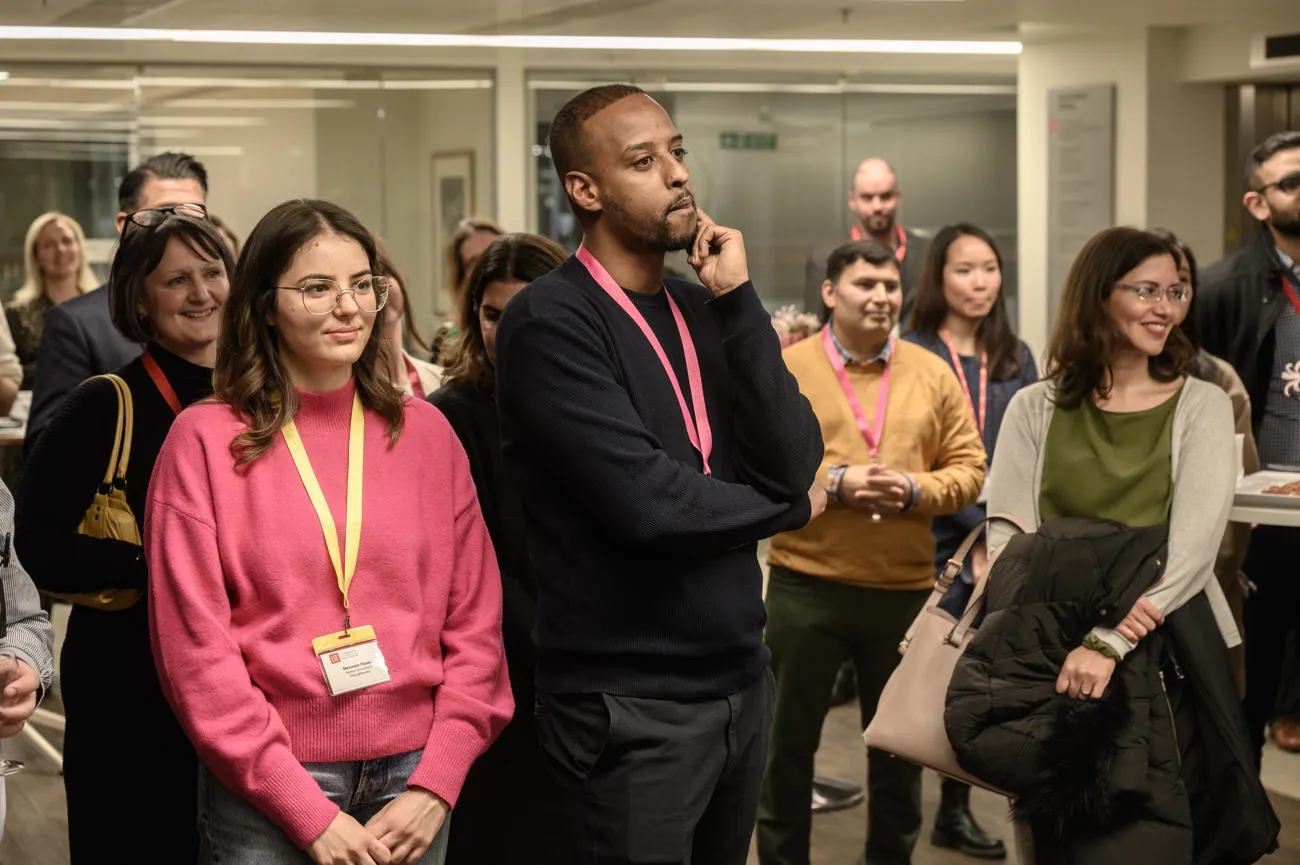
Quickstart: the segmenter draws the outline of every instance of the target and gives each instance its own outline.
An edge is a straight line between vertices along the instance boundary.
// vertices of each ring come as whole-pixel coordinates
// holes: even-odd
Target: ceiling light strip
[[[137,28],[0,26],[0,40],[58,41],[164,42],[288,46],[343,46],[445,48],[498,48],[624,51],[752,52],[1019,55],[1022,44],[1015,41],[947,40],[823,39],[800,39],[523,35],[388,33]]]

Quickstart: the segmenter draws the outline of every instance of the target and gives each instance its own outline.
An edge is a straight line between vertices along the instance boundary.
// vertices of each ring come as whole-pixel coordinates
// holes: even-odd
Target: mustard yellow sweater
[[[970,409],[953,370],[938,356],[921,347],[899,340],[893,349],[886,419],[877,459],[884,466],[911,474],[919,484],[919,501],[912,511],[873,523],[869,513],[831,503],[825,513],[799,531],[780,534],[772,540],[769,563],[805,574],[869,587],[902,590],[931,588],[934,580],[934,540],[930,528],[931,517],[953,513],[977,501],[985,476],[986,455]],[[870,454],[819,337],[812,337],[788,347],[783,357],[819,419],[826,449],[818,478],[825,484],[829,466],[870,464]],[[874,426],[876,401],[883,368],[880,364],[847,367],[849,376],[870,425]]]

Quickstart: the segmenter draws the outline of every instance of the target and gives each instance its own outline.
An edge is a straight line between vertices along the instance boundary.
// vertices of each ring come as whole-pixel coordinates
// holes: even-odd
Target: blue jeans
[[[291,842],[286,834],[253,805],[224,786],[206,767],[201,766],[198,787],[198,824],[200,839],[199,865],[310,865],[311,858]],[[386,758],[359,762],[305,763],[304,767],[331,801],[363,825],[407,788],[407,781],[417,766],[423,751],[418,750]],[[417,865],[442,865],[447,848],[449,815],[426,854],[418,860]]]

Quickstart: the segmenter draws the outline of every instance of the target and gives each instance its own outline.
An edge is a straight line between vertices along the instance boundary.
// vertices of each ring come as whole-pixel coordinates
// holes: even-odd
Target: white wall
[[[1147,225],[1167,227],[1193,248],[1199,262],[1208,264],[1220,258],[1224,249],[1224,211],[1222,178],[1225,164],[1226,130],[1226,93],[1222,84],[1192,84],[1181,82],[1180,70],[1187,47],[1187,33],[1180,29],[1152,29],[1148,45],[1148,190]]]
[[[1018,207],[1020,275],[1019,334],[1041,357],[1050,336],[1048,270],[1048,91],[1056,88],[1111,83],[1117,86],[1116,118],[1115,195],[1116,221],[1121,224],[1146,225],[1148,166],[1147,34],[1141,30],[1132,30],[1071,41],[1028,44],[1020,56],[1018,102]]]
[[[1193,246],[1201,261],[1214,261],[1223,251],[1222,175],[1224,163],[1225,116],[1223,85],[1183,83],[1187,52],[1196,48],[1183,29],[1156,28],[1102,34],[1071,40],[1026,45],[1020,59],[1018,133],[1019,144],[1020,334],[1040,355],[1046,348],[1052,323],[1048,320],[1048,91],[1055,88],[1110,83],[1116,86],[1115,224],[1145,227],[1162,224]]]

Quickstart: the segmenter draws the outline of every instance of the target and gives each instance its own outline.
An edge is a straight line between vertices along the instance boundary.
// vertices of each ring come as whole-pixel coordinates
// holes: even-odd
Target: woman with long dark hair
[[[990,466],[1003,417],[1015,393],[1039,378],[1031,350],[1013,333],[1002,290],[1002,257],[992,237],[975,225],[961,223],[941,228],[928,248],[904,338],[930,350],[953,367],[974,416]],[[931,839],[932,845],[958,850],[973,857],[992,860],[1006,858],[1005,844],[986,835],[970,811],[970,786],[958,781],[944,778],[940,805]],[[936,517],[931,523],[936,542],[935,563],[938,570],[953,557],[962,541],[987,516],[984,503],[974,504],[950,516]],[[987,559],[985,543],[979,542],[967,560],[967,566],[942,604],[959,618],[972,594],[976,578],[982,578]]]
[[[153,644],[164,692],[203,760],[199,786],[201,863],[301,863],[339,863],[442,862],[448,819],[469,768],[509,719],[512,709],[500,639],[500,578],[463,449],[441,414],[392,387],[384,338],[377,324],[389,288],[378,272],[374,237],[350,213],[326,201],[294,200],[272,209],[250,233],[233,280],[214,377],[215,399],[184,413],[168,438],[153,477],[147,522]]]
[[[116,372],[130,394],[129,409],[112,381],[101,376],[86,381],[69,396],[32,451],[17,499],[16,542],[25,565],[39,589],[81,600],[73,606],[62,654],[60,685],[67,722],[63,753],[71,860],[73,864],[138,861],[142,853],[138,834],[123,829],[141,822],[140,801],[122,791],[124,756],[147,755],[150,762],[150,844],[170,861],[194,861],[198,847],[194,791],[199,760],[163,697],[149,644],[148,612],[155,598],[147,590],[148,573],[137,529],[143,525],[154,464],[179,411],[211,394],[221,311],[229,293],[229,276],[235,267],[227,247],[198,204],[135,211],[126,219],[107,288],[114,326],[129,340],[146,344],[144,354]],[[135,539],[82,531],[129,423],[123,486],[137,532]],[[112,604],[87,605],[98,598],[115,600]]]
[[[448,853],[450,865],[472,865],[482,862],[510,865],[568,862],[568,846],[557,839],[565,820],[549,790],[549,776],[538,747],[533,705],[535,661],[531,635],[535,620],[536,589],[529,576],[527,540],[521,505],[504,466],[495,396],[495,337],[497,324],[507,303],[529,283],[559,266],[567,258],[564,250],[548,238],[531,234],[508,234],[492,242],[470,273],[459,314],[465,325],[456,355],[445,371],[445,383],[429,400],[443,412],[466,450],[484,517],[500,562],[503,598],[502,628],[507,663],[516,704],[515,716],[492,747],[470,770],[457,810]]]
[[[1195,349],[1179,326],[1192,290],[1178,274],[1178,251],[1155,234],[1131,228],[1111,228],[1092,238],[1078,255],[1067,278],[1050,346],[1045,380],[1016,394],[1005,417],[988,486],[988,512],[1011,515],[1027,527],[1070,533],[1062,518],[1084,518],[1085,525],[1164,530],[1163,546],[1137,570],[1109,573],[1101,562],[1072,560],[1076,584],[1090,585],[1104,574],[1103,594],[1114,578],[1136,588],[1122,608],[1078,606],[1088,621],[1107,621],[1062,644],[1064,629],[1038,630],[1036,656],[1014,642],[1018,655],[1002,660],[998,683],[1016,670],[1039,670],[1041,657],[1062,656],[1053,699],[1030,711],[1030,688],[994,693],[986,722],[1010,735],[1025,728],[1005,729],[1023,709],[1045,720],[1015,751],[1043,754],[1028,741],[1042,736],[1052,754],[1113,754],[1114,758],[1084,761],[1084,780],[1026,759],[1017,770],[1036,776],[1037,792],[1017,802],[1017,816],[1032,838],[1032,851],[1020,860],[1045,865],[1123,862],[1176,863],[1220,861],[1227,850],[1250,862],[1268,850],[1271,813],[1251,762],[1226,650],[1241,641],[1213,569],[1235,490],[1232,406],[1223,389],[1188,375]],[[1086,737],[1052,739],[1076,713],[1077,702],[1098,705]],[[989,529],[989,549],[996,552],[1011,533],[1000,522]],[[1012,603],[998,625],[1032,614]],[[1049,576],[1065,564],[1035,560],[1035,566]],[[1117,796],[1124,800],[1121,814],[1105,816]],[[996,568],[989,594],[1005,589]],[[953,692],[949,695],[949,731],[953,730]],[[1051,595],[1037,609],[1051,608]]]

